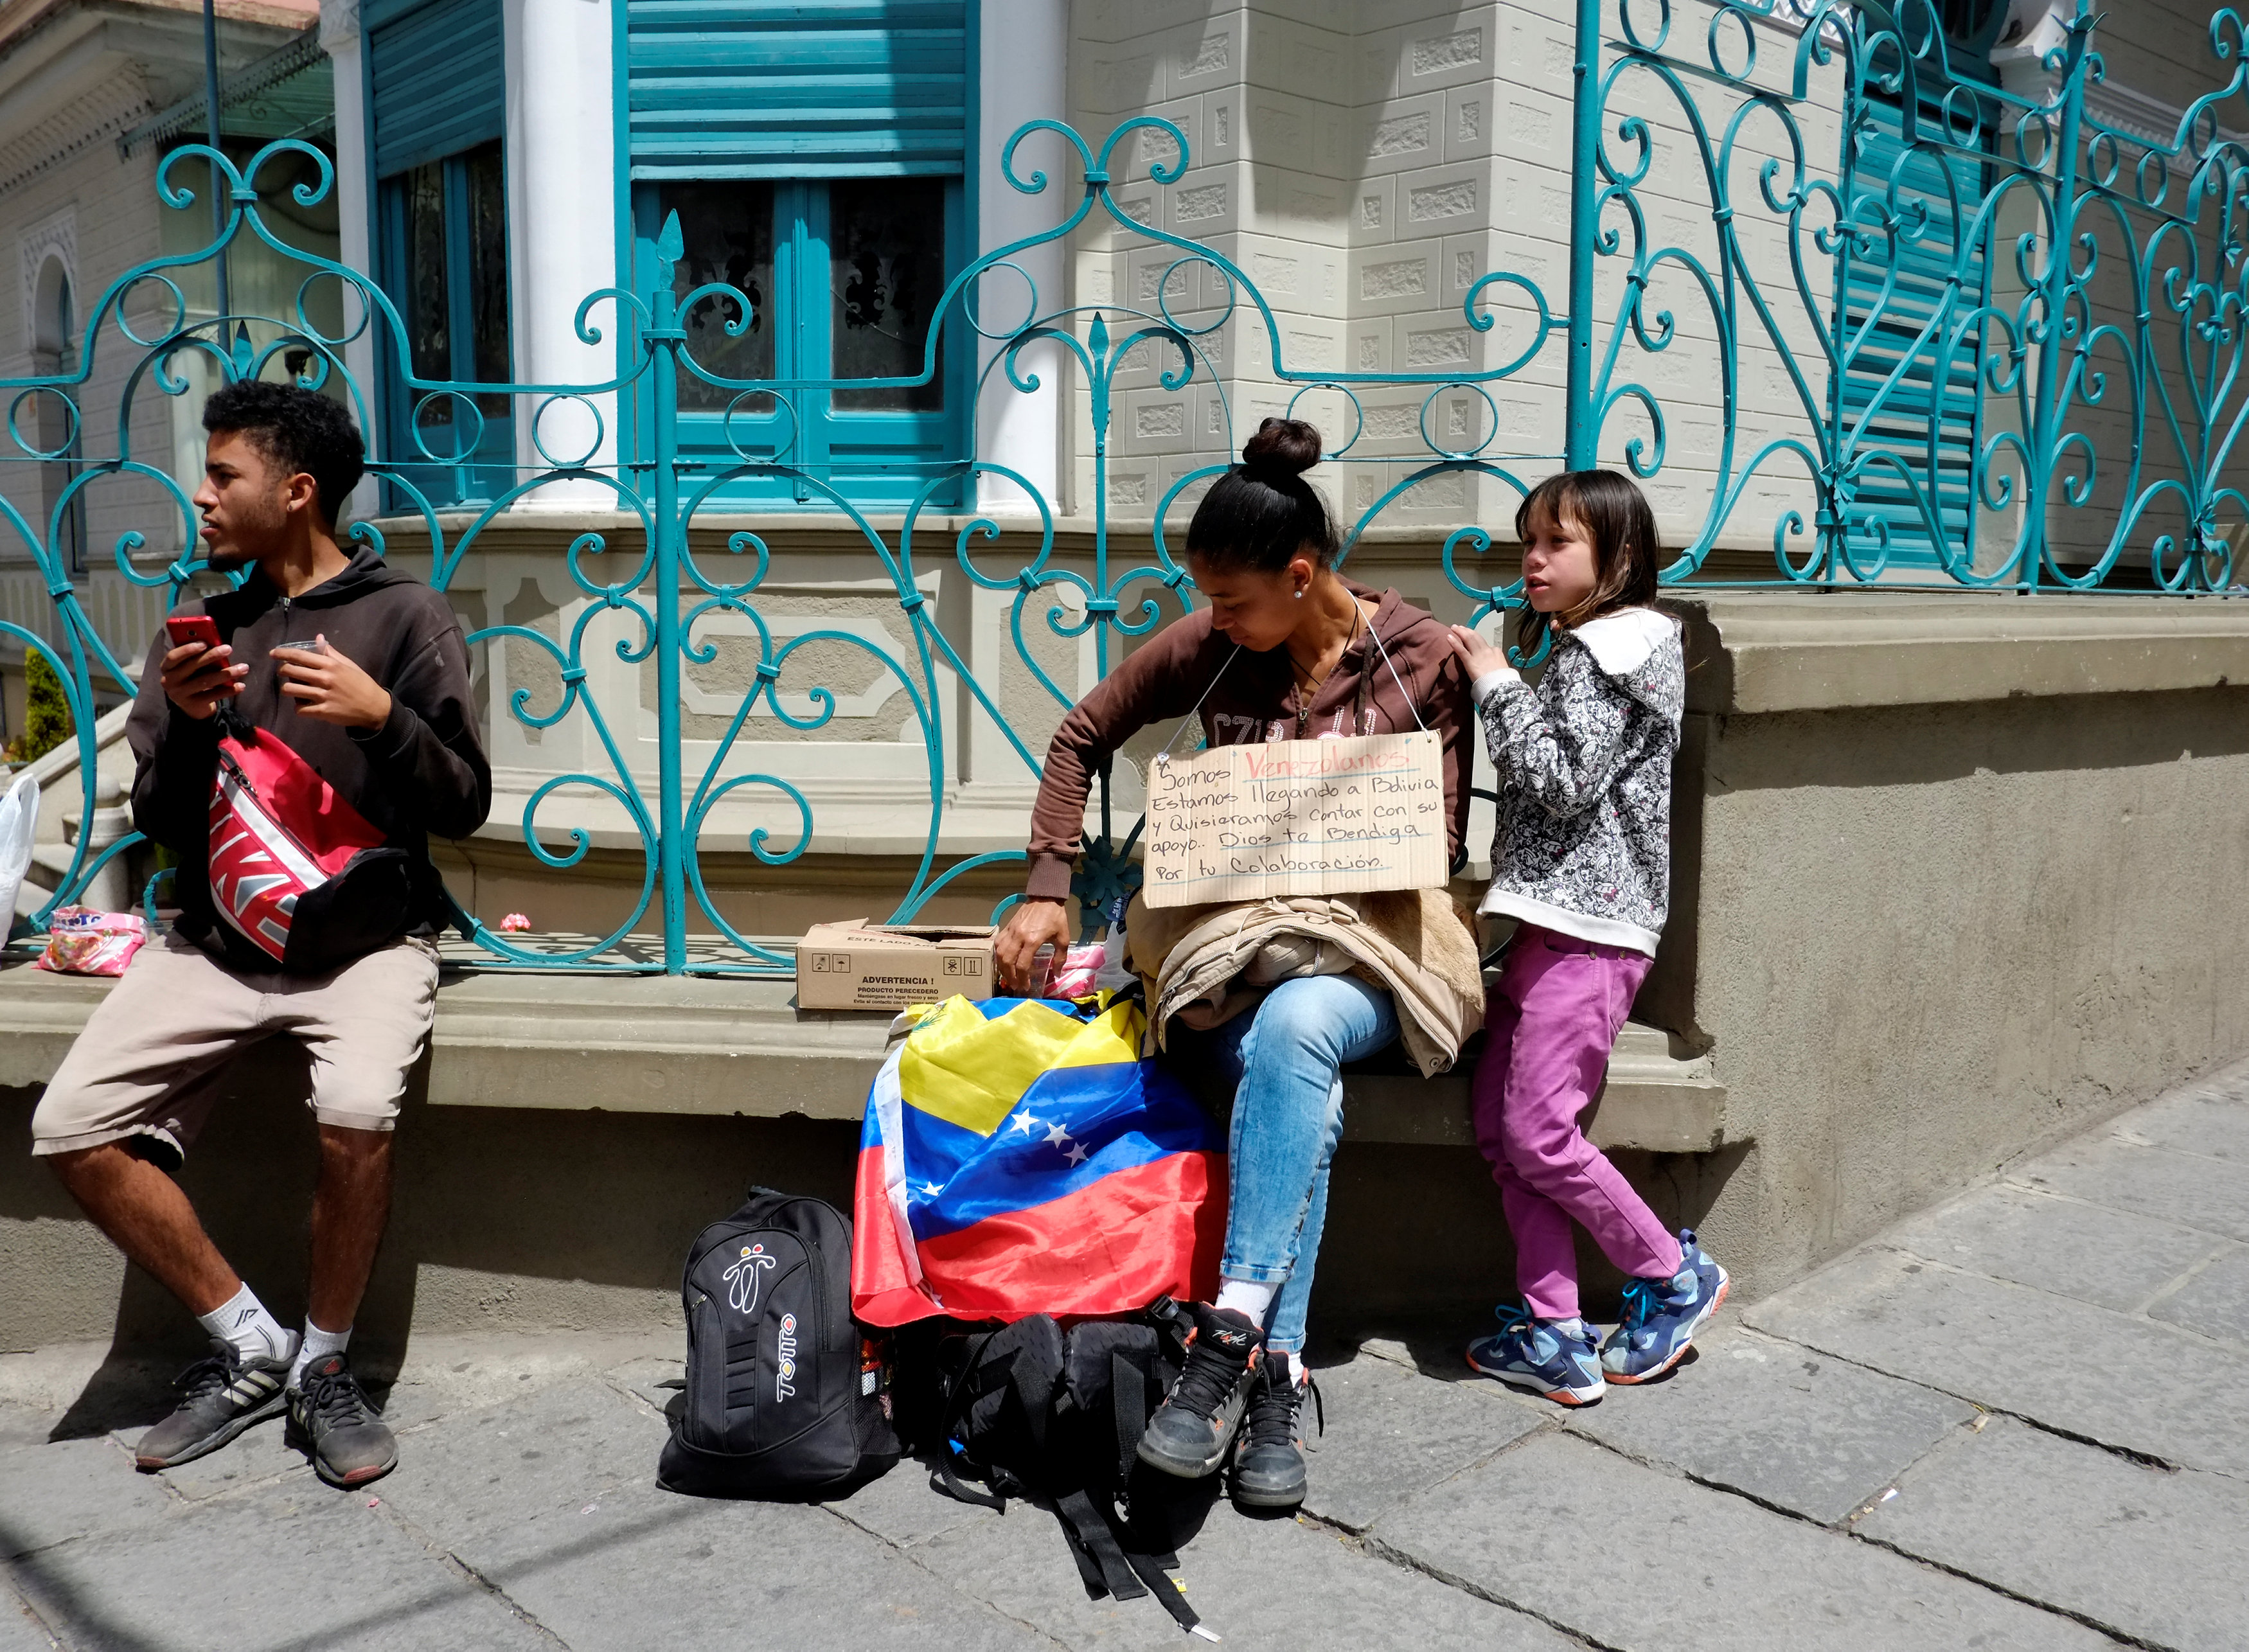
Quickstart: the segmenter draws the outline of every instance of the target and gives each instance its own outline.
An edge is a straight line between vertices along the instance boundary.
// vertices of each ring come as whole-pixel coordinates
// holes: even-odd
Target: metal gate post
[[[1573,86],[1565,405],[1565,467],[1573,472],[1595,465],[1600,420],[1592,404],[1593,271],[1599,201],[1600,0],[1577,0]]]
[[[658,240],[650,306],[655,322],[646,334],[651,347],[652,451],[655,603],[659,734],[658,857],[665,974],[684,974],[686,911],[683,815],[680,641],[680,579],[684,526],[679,518],[677,416],[677,354],[684,342],[673,287],[673,269],[684,246],[676,213],[669,215]]]
[[[2062,334],[2069,286],[2070,251],[2088,39],[2096,19],[2081,0],[2065,48],[2060,133],[2054,174],[2048,267],[2041,284],[2045,290],[2045,334],[2040,344],[2035,393],[2029,504],[2038,513],[2024,547],[2017,589],[2027,594],[2038,589],[2047,549],[2047,506],[2054,475],[2054,452],[2065,354]]]

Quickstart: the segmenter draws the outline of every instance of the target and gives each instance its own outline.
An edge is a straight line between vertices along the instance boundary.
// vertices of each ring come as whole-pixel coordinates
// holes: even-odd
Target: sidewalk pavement
[[[1773,1652],[2067,1652],[2101,1647],[2241,1649],[2249,1630],[2249,1065],[2166,1098],[1907,1224],[1777,1297],[1722,1317],[1675,1376],[1571,1414],[1471,1376],[1458,1352],[1472,1325],[1331,1349],[1317,1371],[1327,1415],[1302,1518],[1254,1521],[1219,1503],[1182,1558],[1181,1575],[1207,1625],[1236,1648]],[[388,1400],[403,1466],[359,1494],[328,1490],[268,1425],[210,1457],[156,1477],[133,1472],[128,1443],[163,1410],[163,1376],[80,1349],[0,1358],[0,1649],[1126,1649],[1182,1643],[1152,1600],[1087,1602],[1053,1518],[1019,1504],[1003,1517],[940,1498],[911,1462],[848,1499],[818,1506],[694,1502],[651,1483],[678,1338],[423,1339]]]

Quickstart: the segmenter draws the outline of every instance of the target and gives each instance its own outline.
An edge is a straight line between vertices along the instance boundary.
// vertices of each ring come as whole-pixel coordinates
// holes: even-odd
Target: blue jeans
[[[1398,1022],[1391,995],[1346,974],[1291,979],[1276,987],[1255,1008],[1205,1034],[1179,1027],[1169,1040],[1177,1057],[1209,1062],[1237,1085],[1229,1137],[1229,1208],[1221,1273],[1225,1277],[1263,1283],[1283,1281],[1268,1318],[1268,1347],[1294,1353],[1303,1346],[1310,1298],[1326,1209],[1331,1163],[1342,1131],[1341,1063],[1372,1054],[1397,1036]]]

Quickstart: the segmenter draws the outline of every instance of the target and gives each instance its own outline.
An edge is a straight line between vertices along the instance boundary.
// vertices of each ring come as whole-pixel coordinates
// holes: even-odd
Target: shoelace
[[[354,1375],[347,1368],[320,1375],[308,1372],[302,1388],[307,1410],[330,1427],[348,1427],[364,1420],[367,1409],[364,1397]]]
[[[1268,1376],[1260,1383],[1260,1391],[1252,1402],[1244,1422],[1244,1443],[1250,1447],[1279,1443],[1292,1443],[1296,1437],[1296,1425],[1303,1398],[1308,1391],[1313,1401],[1319,1434],[1324,1437],[1324,1406],[1315,1380],[1308,1375],[1302,1387],[1286,1380]]]
[[[1167,1402],[1200,1418],[1212,1419],[1240,1379],[1245,1366],[1241,1359],[1199,1339],[1189,1347],[1185,1366]]]
[[[199,1359],[189,1366],[175,1381],[183,1404],[189,1404],[230,1387],[240,1373],[239,1359],[230,1350],[228,1353],[215,1353]]]

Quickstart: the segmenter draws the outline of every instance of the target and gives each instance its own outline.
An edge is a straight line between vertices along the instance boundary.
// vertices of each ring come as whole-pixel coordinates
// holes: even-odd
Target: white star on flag
[[[1010,1123],[1011,1129],[1027,1138],[1040,1121],[1026,1111],[1016,1114]]]
[[[939,1195],[944,1191],[941,1185],[925,1181],[920,1190],[924,1196],[933,1198]]]
[[[1072,1166],[1082,1163],[1089,1155],[1089,1150],[1085,1148],[1082,1143],[1075,1143],[1064,1156]]]
[[[1060,1146],[1072,1139],[1059,1123],[1056,1123],[1049,1131],[1045,1139],[1048,1145]]]

